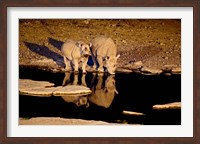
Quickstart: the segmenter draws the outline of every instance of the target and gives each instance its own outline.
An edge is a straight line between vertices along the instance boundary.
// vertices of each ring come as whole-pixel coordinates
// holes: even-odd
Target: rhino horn
[[[114,90],[116,94],[119,94],[117,90],[116,89]]]

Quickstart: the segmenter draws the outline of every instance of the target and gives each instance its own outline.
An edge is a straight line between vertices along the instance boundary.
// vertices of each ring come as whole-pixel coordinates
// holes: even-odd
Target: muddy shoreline
[[[136,72],[152,74],[169,73],[181,74],[181,20],[175,20],[166,19],[159,20],[143,19],[123,20],[117,20],[77,19],[65,20],[51,19],[47,20],[43,19],[37,20],[25,20],[21,19],[19,23],[19,63],[20,67],[32,67],[54,72],[64,72],[64,64],[60,49],[62,45],[67,39],[82,40],[88,43],[93,38],[100,35],[110,36],[116,44],[118,49],[118,53],[121,55],[118,61],[116,72]],[[90,66],[87,71],[91,71]]]

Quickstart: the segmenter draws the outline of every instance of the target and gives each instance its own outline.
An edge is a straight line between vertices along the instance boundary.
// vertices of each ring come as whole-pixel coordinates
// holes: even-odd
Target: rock
[[[174,69],[175,65],[171,64],[173,65],[163,65],[165,66],[161,69],[164,71],[171,71],[173,67]]]
[[[70,96],[81,95],[87,95],[91,93],[91,90],[88,88],[84,86],[76,85],[66,85],[68,86],[61,87],[61,86],[56,89],[53,93],[54,96],[68,96],[72,95]]]
[[[135,70],[141,68],[143,65],[142,61],[138,61],[130,64],[126,64],[124,67],[124,68],[132,70]]]
[[[140,69],[141,73],[142,71],[144,75],[146,73],[149,74],[147,73],[152,74],[161,74],[162,72],[162,70],[157,68],[156,68],[143,67]]]
[[[49,87],[53,87],[54,85],[55,84],[45,81],[36,81],[28,79],[19,79],[19,89],[24,89],[33,88],[34,86],[34,88]]]
[[[87,124],[90,125],[103,125],[112,124],[110,123],[109,123],[101,121],[88,120],[76,119],[69,119],[57,117],[38,117],[34,118],[27,119],[23,118],[19,118],[19,124],[22,125],[84,125],[82,124],[87,125]]]
[[[176,67],[172,68],[172,73],[175,74],[181,74],[181,67]]]
[[[142,61],[136,61],[138,62],[134,62],[134,65],[139,67],[143,66],[143,65]]]
[[[122,40],[122,42],[126,44],[127,43],[126,40]]]
[[[145,114],[137,112],[129,111],[123,111],[122,113],[126,115],[132,115],[137,116],[141,116],[145,115]]]
[[[173,75],[170,73],[164,73],[164,75],[169,76]]]
[[[132,70],[127,69],[119,67],[115,69],[117,70],[114,72],[125,73],[132,73]]]
[[[27,95],[42,96],[50,96],[52,95],[52,91],[56,90],[55,89],[54,84],[49,82],[43,81],[37,81],[26,79],[19,79],[19,93],[23,95]]]
[[[55,89],[55,87],[49,88],[42,87],[40,88],[34,88],[22,89],[24,90],[20,89],[19,92],[19,94],[24,95],[34,96],[47,97],[52,96],[52,93]]]
[[[141,73],[140,69],[136,69],[132,71],[135,73]]]
[[[155,105],[154,104],[153,109],[157,110],[168,109],[181,109],[181,102],[173,102],[175,103],[171,103],[160,105]]]
[[[80,96],[87,95],[91,93],[91,90],[88,88],[83,86],[73,85],[68,85],[64,87],[60,86],[56,87],[52,87],[54,86],[54,84],[49,82],[43,81],[37,81],[25,79],[19,79],[19,93],[22,95],[39,96],[74,96]]]
[[[137,61],[133,63],[135,64],[134,65],[142,66],[143,65],[142,61]]]

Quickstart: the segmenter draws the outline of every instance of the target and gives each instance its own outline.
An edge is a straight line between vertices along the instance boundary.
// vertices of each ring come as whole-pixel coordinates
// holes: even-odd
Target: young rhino
[[[86,71],[85,69],[87,64],[88,58],[91,54],[89,46],[83,42],[82,41],[76,42],[72,40],[68,40],[62,45],[61,50],[64,60],[65,66],[65,70],[68,71],[72,70],[72,69],[76,72],[78,72],[78,69],[81,65],[82,63],[82,69],[83,73],[86,73]]]
[[[99,72],[103,72],[104,70],[103,66],[105,66],[108,72],[111,74],[115,74],[117,59],[118,59],[120,55],[117,55],[116,57],[117,52],[117,48],[112,39],[108,37],[101,36],[96,38],[95,38],[91,41],[90,45],[92,53],[92,60],[93,58],[95,68],[98,69]],[[105,62],[105,65],[104,64]]]

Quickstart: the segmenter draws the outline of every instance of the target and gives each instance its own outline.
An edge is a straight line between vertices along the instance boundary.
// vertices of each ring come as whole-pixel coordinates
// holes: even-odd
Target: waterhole
[[[117,73],[114,75],[104,74],[88,73],[84,75],[80,73],[75,75],[72,73],[53,73],[37,69],[21,68],[19,70],[19,79],[30,79],[40,81],[48,81],[55,84],[55,86],[78,85],[83,85],[89,87],[92,91],[91,95],[81,97],[75,101],[68,102],[62,97],[56,96],[46,97],[42,97],[19,95],[19,117],[23,118],[42,117],[51,117],[74,118],[89,120],[99,120],[114,123],[143,124],[142,125],[181,125],[181,109],[153,109],[154,105],[171,103],[174,102],[181,102],[181,75],[173,75],[169,76],[163,75],[144,75],[135,73],[129,74]]]

